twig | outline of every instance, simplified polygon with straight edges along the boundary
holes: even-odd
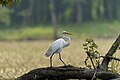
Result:
[[[88,56],[86,59],[87,61],[88,57],[89,57],[94,68],[94,73],[91,80],[95,80],[94,79],[96,75],[97,70],[96,66],[95,66],[91,56],[91,53],[87,52],[86,52]]]
[[[97,72],[97,68],[95,68],[94,74],[91,80],[94,80],[95,77]]]
[[[111,56],[107,56],[107,58],[112,59],[119,61],[120,61],[120,58],[113,57]]]
[[[94,69],[96,68],[92,59],[91,54],[92,53],[86,52],[91,61],[92,65]]]

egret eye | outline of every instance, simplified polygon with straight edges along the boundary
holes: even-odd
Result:
[[[62,34],[68,33],[67,32],[67,31],[63,31]]]

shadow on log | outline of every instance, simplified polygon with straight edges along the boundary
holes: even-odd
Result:
[[[85,79],[90,80],[92,79],[95,72],[95,70],[94,69],[82,68],[72,66],[68,65],[69,66],[63,66],[55,67],[49,68],[51,67],[43,68],[34,69],[27,73],[17,78],[16,80],[59,80],[74,79]],[[120,34],[117,39],[115,41],[112,46],[109,50],[107,54],[104,57],[103,55],[103,60],[101,65],[99,66],[101,67],[97,67],[95,77],[96,77],[103,80],[120,80],[120,74],[109,71],[108,70],[108,65],[109,63],[112,59],[120,61],[120,59],[119,58],[115,58],[111,56],[116,52],[116,51],[118,47],[120,44]],[[93,80],[95,80],[94,78]]]

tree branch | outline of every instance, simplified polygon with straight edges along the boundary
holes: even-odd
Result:
[[[89,57],[91,62],[94,69],[96,68],[92,59],[91,54],[92,53],[86,52],[88,57]]]
[[[107,58],[115,60],[120,61],[120,58],[118,58],[111,56],[106,56]],[[104,56],[100,56],[96,58],[102,58],[100,57],[105,58],[105,56]]]
[[[103,60],[101,65],[100,66],[101,69],[104,70],[108,70],[108,65],[111,59],[106,56],[111,56],[115,53],[117,49],[120,44],[120,35],[119,35],[115,42],[114,42],[112,46],[109,50],[107,54],[105,56]]]

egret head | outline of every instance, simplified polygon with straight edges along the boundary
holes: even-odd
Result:
[[[63,31],[62,34],[64,35],[65,34],[69,35],[73,35],[73,34],[66,31]]]

